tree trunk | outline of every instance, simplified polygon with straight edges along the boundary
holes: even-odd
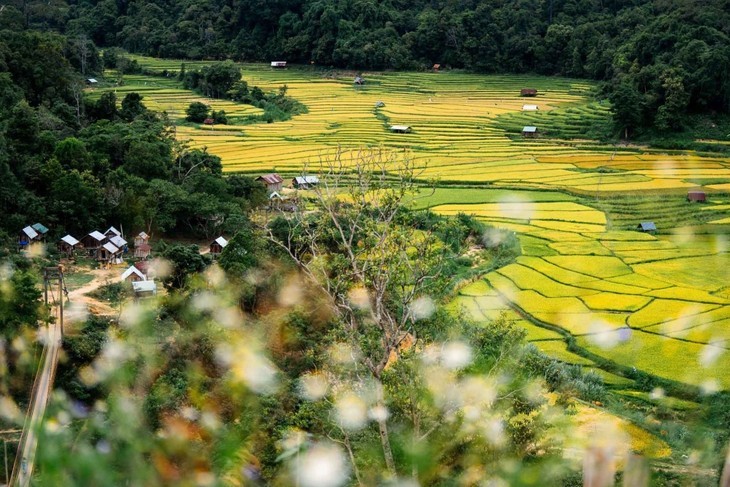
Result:
[[[396,478],[396,471],[387,425],[387,419],[382,417],[377,420],[378,424],[380,438],[386,465],[390,478]],[[378,378],[376,389],[377,389],[377,399],[376,406],[379,408],[385,408],[382,386]]]

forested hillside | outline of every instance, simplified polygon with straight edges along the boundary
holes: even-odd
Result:
[[[592,78],[604,81],[617,110],[617,119],[627,131],[653,125],[662,130],[681,130],[687,113],[730,111],[730,3],[726,0],[689,1],[683,0],[512,0],[431,1],[377,0],[343,1],[327,0],[284,0],[136,1],[83,1],[49,2],[11,1],[0,15],[0,28],[53,28],[64,32],[72,38],[87,37],[100,47],[119,46],[133,52],[168,58],[258,60],[282,59],[292,62],[362,69],[422,69],[435,64],[484,72],[530,72]]]

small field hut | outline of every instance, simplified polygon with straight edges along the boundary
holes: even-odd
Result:
[[[357,75],[354,79],[354,85],[359,86],[361,86],[365,84],[365,80],[361,75]]]
[[[21,231],[19,235],[18,242],[19,248],[23,249],[27,248],[32,242],[37,240],[39,236],[37,232],[30,226],[25,226]]]
[[[532,104],[526,104],[522,106],[522,111],[538,111],[539,109],[538,105]]]
[[[143,231],[144,232],[140,232],[136,237],[135,235],[134,243],[135,247],[145,244],[149,243],[150,236]]]
[[[256,180],[261,182],[265,185],[268,192],[271,193],[281,191],[283,183],[283,178],[279,175],[275,173],[270,173],[272,174],[267,174],[257,177]]]
[[[71,257],[79,244],[80,244],[80,241],[70,235],[65,235],[67,236],[62,237],[58,243],[58,249],[62,254],[66,254],[67,257]]]
[[[687,201],[692,202],[706,202],[706,193],[702,191],[698,191],[694,190],[696,191],[689,191],[687,194]]]
[[[222,235],[213,241],[210,245],[210,254],[215,256],[220,255],[225,247],[227,246],[228,242]]]
[[[272,61],[271,63],[271,67],[274,68],[283,69],[281,68],[286,68],[287,64],[287,62],[285,61]]]
[[[657,228],[654,222],[649,221],[647,222],[642,222],[637,226],[637,230],[642,231],[640,232],[652,233],[657,231]]]
[[[85,249],[92,251],[98,250],[107,240],[107,237],[99,231],[93,231],[87,235],[82,237],[81,242]]]
[[[121,274],[120,279],[121,282],[129,282],[129,283],[147,280],[146,276],[135,266],[131,266]]]
[[[437,64],[433,64],[432,69],[434,72],[438,72],[440,70],[441,66],[440,64],[436,63]]]
[[[157,293],[157,289],[156,282],[151,280],[145,280],[139,281],[132,282],[133,291],[136,299],[155,296]]]
[[[300,176],[292,179],[292,186],[297,189],[309,189],[319,184],[319,180],[317,176]]]
[[[537,96],[537,89],[531,88],[524,88],[520,90],[520,96],[525,97],[533,97]]]
[[[385,107],[385,103],[382,101],[377,101],[374,106],[376,107],[374,108],[381,108]]]
[[[527,126],[523,127],[522,132],[523,137],[532,138],[537,137],[538,133],[539,133],[537,127],[533,126]]]
[[[390,131],[394,133],[409,133],[413,130],[410,126],[404,125],[394,125],[390,126]]]
[[[38,234],[38,240],[43,240],[48,232],[49,230],[47,227],[40,223],[36,223],[32,225],[32,227]]]

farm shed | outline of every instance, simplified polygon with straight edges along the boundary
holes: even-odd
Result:
[[[58,248],[59,252],[66,254],[69,258],[71,256],[76,248],[80,243],[80,241],[70,235],[65,235],[67,236],[62,237],[58,243]]]
[[[82,236],[81,242],[86,249],[91,250],[98,250],[107,239],[105,235],[98,231],[94,231],[83,237]]]
[[[535,137],[538,135],[538,131],[537,127],[533,126],[524,126],[522,130],[522,135],[525,137]]]
[[[360,85],[360,86],[365,84],[365,79],[361,76],[359,75],[354,78],[354,84],[356,85]]]
[[[285,61],[272,61],[271,63],[271,67],[274,68],[286,68],[287,62]]]
[[[20,247],[24,248],[39,237],[38,233],[30,226],[25,226],[20,233],[18,241]]]
[[[261,181],[266,187],[267,191],[270,193],[279,191],[282,189],[283,179],[281,176],[275,173],[271,173],[260,176],[256,178],[257,181]]]
[[[122,232],[114,227],[115,226],[112,226],[104,232],[104,235],[108,238],[110,238],[114,236],[122,236]]]
[[[300,176],[292,179],[292,186],[297,189],[308,189],[319,184],[319,180],[317,176]]]
[[[412,130],[410,126],[404,125],[394,125],[390,126],[390,131],[394,133],[410,133]]]
[[[151,246],[146,243],[142,243],[135,246],[134,253],[134,257],[144,259],[150,256],[151,250]]]
[[[134,266],[130,266],[129,268],[125,270],[120,277],[120,281],[125,282],[130,282],[147,281],[146,277],[138,268]]]
[[[89,85],[93,85],[91,86],[98,84],[98,80],[94,78],[87,78],[86,80],[86,84]]]
[[[522,106],[522,111],[538,111],[539,109],[538,105],[532,104],[526,104]]]
[[[213,126],[215,122],[216,121],[212,118],[206,118],[205,120],[204,118],[203,124],[206,125]]]
[[[644,232],[656,232],[657,228],[654,222],[642,222],[637,226],[637,230]]]
[[[527,97],[533,97],[537,96],[537,89],[529,88],[524,88],[520,90],[520,96]]]
[[[135,247],[148,243],[150,238],[148,234],[147,235],[144,231],[142,232],[141,232],[135,237],[134,242]]]
[[[432,66],[432,70],[435,72],[438,72],[440,70],[441,66],[441,65],[437,63]]]
[[[210,254],[215,255],[219,255],[226,246],[227,246],[228,242],[224,237],[220,236],[213,241],[210,245]]]
[[[385,107],[385,103],[382,101],[377,101],[374,106],[376,107],[374,108],[380,108]]]
[[[121,250],[113,244],[107,241],[99,250],[97,256],[97,260],[110,263],[116,263],[121,262]]]
[[[706,193],[702,191],[689,191],[687,195],[687,201],[692,202],[706,202]]]
[[[136,298],[140,298],[144,297],[155,296],[157,293],[157,286],[155,282],[151,280],[144,280],[132,282],[133,291]]]
[[[47,227],[40,223],[36,223],[32,225],[32,227],[39,235],[38,239],[41,239],[45,237],[49,230]]]

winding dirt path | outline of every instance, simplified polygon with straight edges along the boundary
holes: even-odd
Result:
[[[110,269],[95,269],[89,272],[93,277],[92,281],[84,285],[69,292],[68,296],[69,306],[67,306],[67,312],[69,316],[69,321],[73,321],[76,315],[89,313],[91,314],[109,316],[119,313],[108,304],[98,300],[88,295],[90,293],[109,283],[117,282],[121,273],[120,269],[112,268]]]

